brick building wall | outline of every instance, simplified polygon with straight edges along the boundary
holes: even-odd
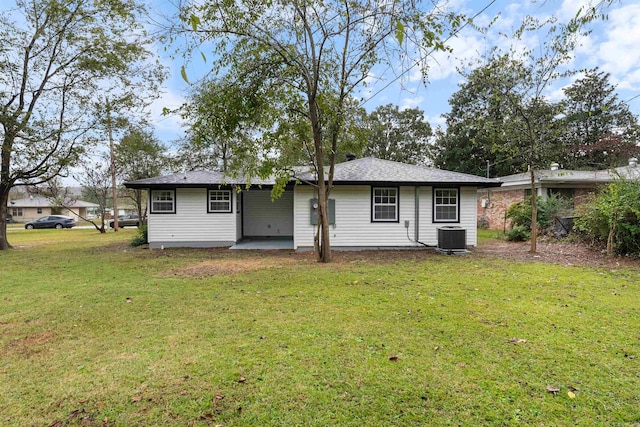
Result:
[[[507,210],[513,203],[524,200],[525,189],[505,190],[492,190],[483,190],[478,193],[477,208],[478,226],[491,229],[502,230],[504,229],[509,230],[511,227],[510,219],[505,221],[505,215]],[[593,188],[575,188],[573,196],[574,200],[574,208],[586,203],[590,200],[591,196],[597,191]],[[542,191],[547,192],[546,188]]]
[[[489,189],[481,191],[478,195],[478,225],[485,228],[496,229],[502,230],[505,226],[505,215],[507,210],[511,204],[524,199],[524,190],[522,189],[499,191]],[[506,229],[510,229],[510,220],[506,221]]]
[[[595,194],[596,190],[593,188],[576,188],[574,191],[574,207],[578,207],[578,206],[586,204],[591,198]]]

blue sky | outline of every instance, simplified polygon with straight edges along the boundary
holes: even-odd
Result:
[[[380,105],[391,103],[403,107],[417,107],[423,110],[427,119],[434,128],[444,122],[441,115],[449,111],[448,99],[458,88],[461,78],[456,70],[458,66],[480,56],[495,44],[503,42],[497,32],[511,33],[519,24],[525,15],[554,16],[563,21],[573,17],[579,5],[588,4],[588,0],[511,1],[501,0],[449,0],[449,7],[470,17],[487,7],[474,21],[482,26],[500,15],[487,35],[483,36],[471,28],[467,28],[450,41],[453,53],[438,53],[432,57],[428,85],[424,86],[420,73],[415,69],[366,102],[364,106],[370,111]],[[595,23],[592,33],[584,39],[575,53],[575,58],[572,65],[576,68],[590,68],[598,66],[601,70],[611,74],[611,82],[617,85],[620,99],[628,102],[631,110],[636,115],[640,114],[640,1],[621,0],[615,2],[608,12],[608,20]],[[166,116],[162,115],[163,108],[175,108],[183,102],[189,88],[188,84],[180,77],[180,68],[184,63],[182,58],[172,58],[166,54],[162,46],[158,46],[158,52],[170,73],[162,94],[151,106],[151,120],[157,135],[162,142],[169,143],[181,137],[184,129],[179,117],[175,115]],[[172,15],[177,0],[146,0],[152,15]],[[207,65],[195,58],[189,72],[194,81]],[[562,88],[571,82],[565,81],[550,89],[548,96],[552,99],[559,99],[562,94]],[[368,98],[391,81],[387,79],[380,82],[380,86],[367,88],[368,93],[362,93],[362,98]],[[15,5],[14,1],[3,0],[0,5],[0,12]]]
[[[589,2],[574,0],[551,0],[535,2],[520,2],[497,0],[493,3],[489,0],[453,0],[450,6],[471,16],[489,5],[485,12],[478,16],[474,22],[485,24],[498,15],[500,15],[485,38],[472,28],[467,28],[450,41],[453,54],[438,53],[432,58],[428,86],[423,85],[418,71],[408,73],[400,82],[392,83],[389,87],[366,102],[364,106],[370,111],[379,105],[390,103],[403,107],[417,107],[423,110],[428,121],[435,127],[443,124],[442,114],[449,111],[448,99],[458,88],[461,78],[455,68],[461,64],[478,57],[496,43],[504,43],[497,32],[511,33],[519,24],[525,15],[554,16],[561,20],[567,20],[574,16],[579,6]],[[592,33],[583,39],[572,64],[576,69],[597,67],[611,74],[611,82],[617,85],[620,99],[627,102],[634,114],[640,114],[640,2],[623,1],[614,3],[608,12],[608,19],[594,24]],[[183,63],[182,59],[164,58],[165,63],[170,67],[171,78],[166,82],[166,93],[153,105],[154,119],[157,135],[164,141],[168,142],[181,136],[182,130],[178,116],[163,117],[158,114],[163,107],[172,107],[180,104],[188,88],[180,75],[180,67]],[[559,99],[562,95],[562,88],[571,82],[565,81],[551,88],[547,96],[552,99]],[[381,86],[369,88],[369,94],[362,94],[366,98],[390,81],[382,81]],[[198,68],[190,68],[190,76],[197,77]],[[162,0],[157,0],[152,9],[166,3]]]

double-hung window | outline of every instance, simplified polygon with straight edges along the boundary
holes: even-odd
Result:
[[[459,190],[455,188],[440,189],[436,188],[434,191],[434,222],[459,222],[458,212],[459,214]]]
[[[372,222],[398,222],[398,208],[399,204],[398,195],[398,187],[374,187],[372,190]]]
[[[232,198],[230,190],[208,190],[208,213],[228,213],[232,212]]]
[[[176,213],[175,196],[175,190],[151,190],[151,213]]]

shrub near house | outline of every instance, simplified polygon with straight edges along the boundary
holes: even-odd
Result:
[[[543,234],[550,232],[556,220],[563,216],[570,215],[573,210],[571,201],[559,195],[551,194],[545,199],[538,197],[537,202],[537,218],[538,230]],[[515,202],[509,207],[506,214],[506,218],[511,220],[512,224],[512,228],[507,233],[507,240],[514,241],[523,241],[530,238],[532,209],[530,200]]]
[[[606,245],[608,254],[627,255],[640,255],[640,181],[618,180],[608,186],[594,197],[592,201],[579,209],[575,229],[592,244],[598,246]]]

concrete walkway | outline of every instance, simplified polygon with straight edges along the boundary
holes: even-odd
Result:
[[[246,239],[230,247],[230,249],[235,250],[287,250],[287,249],[291,250],[294,248],[292,239]]]

